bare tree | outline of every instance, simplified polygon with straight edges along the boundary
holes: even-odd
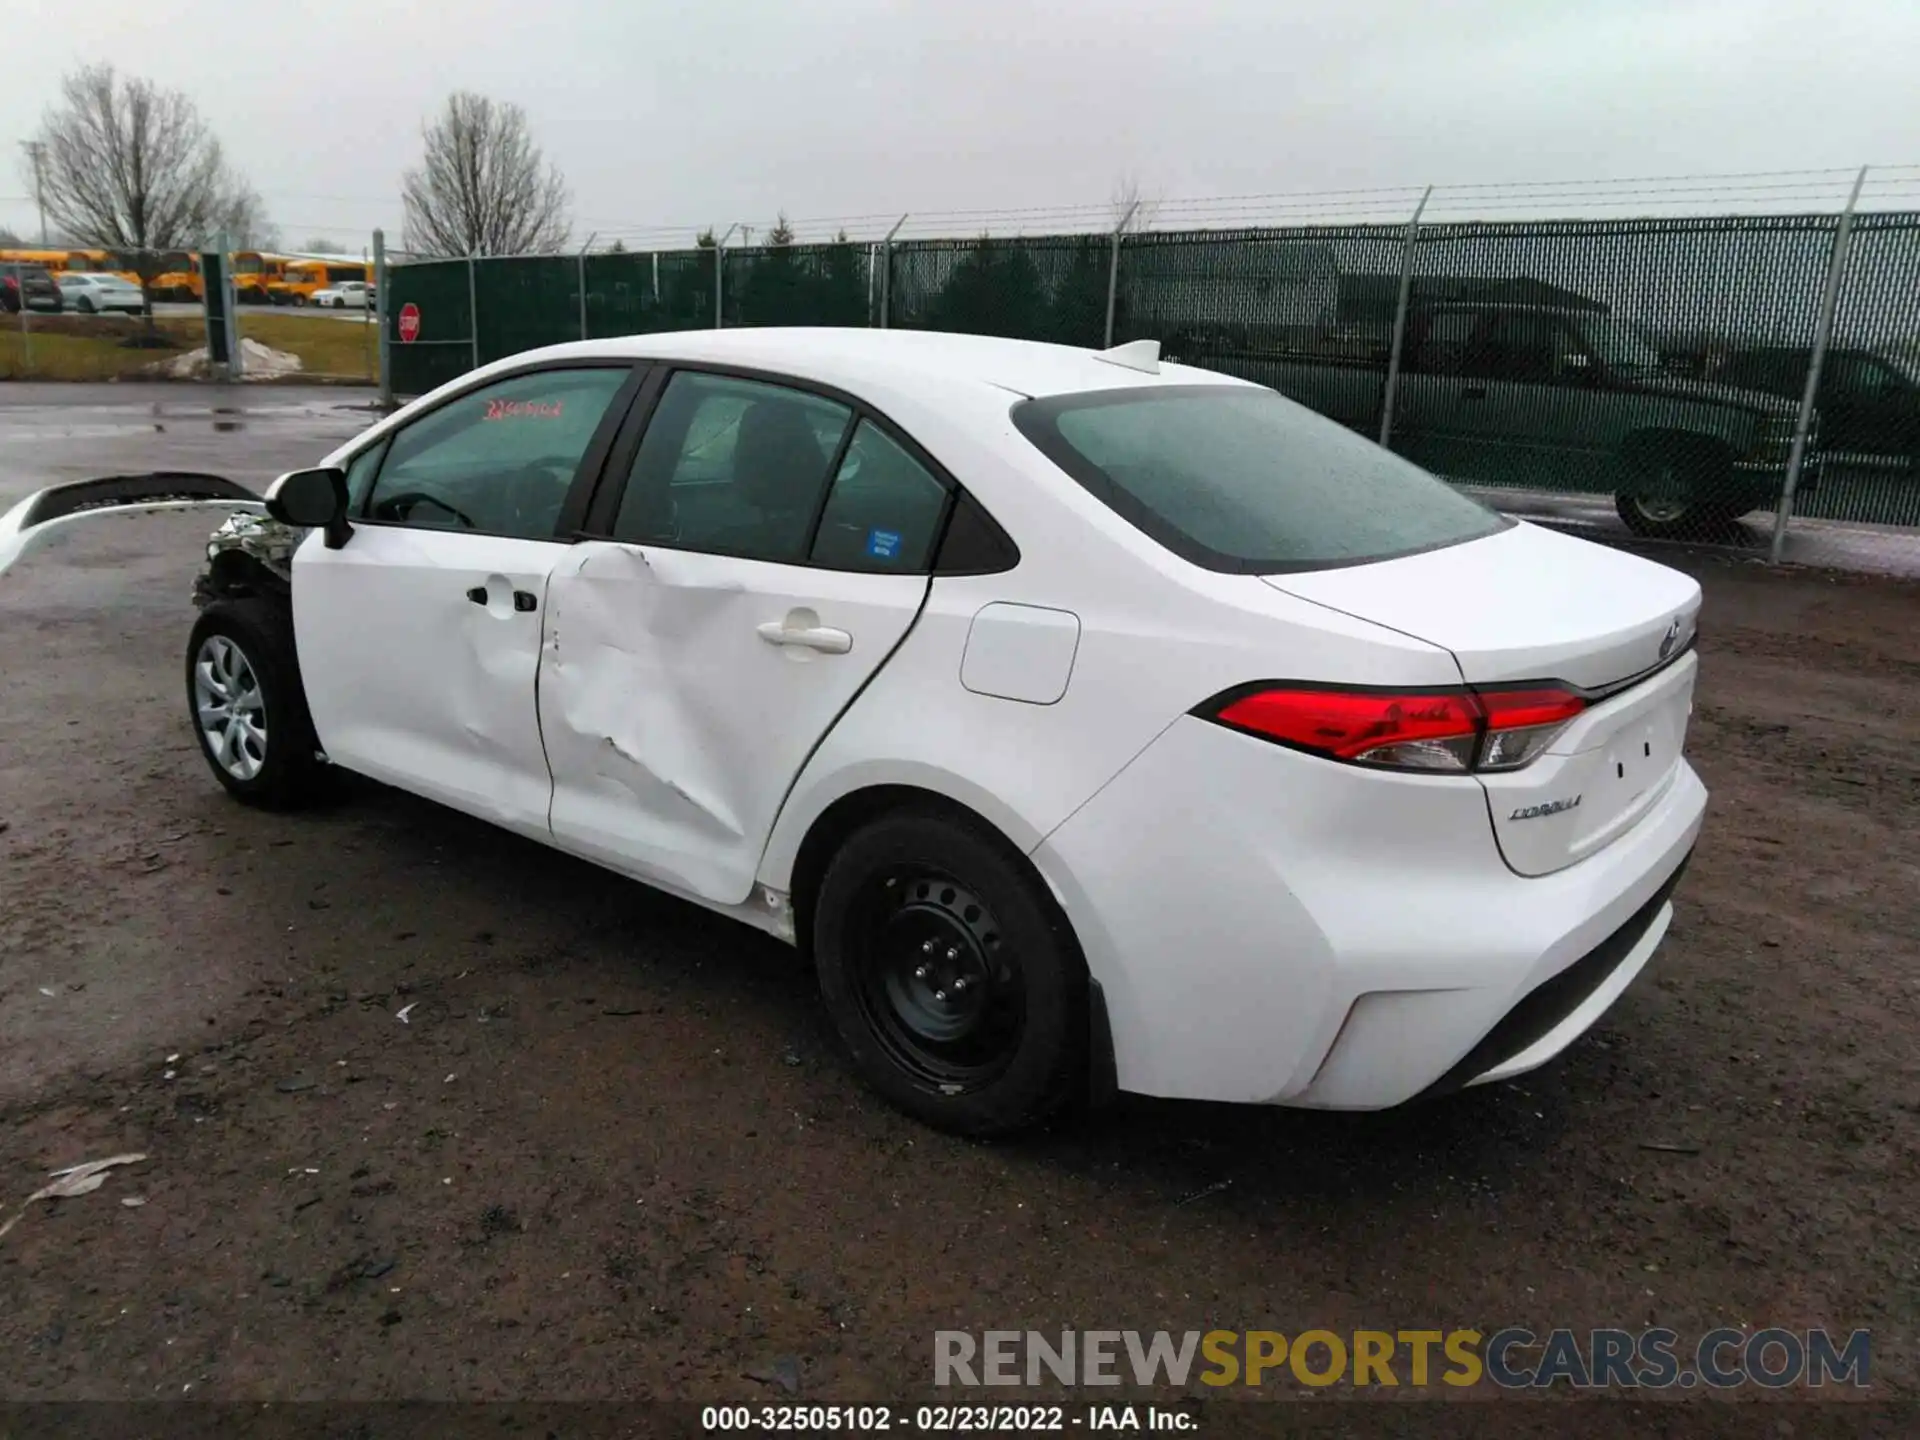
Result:
[[[316,235],[309,237],[301,248],[305,253],[327,255],[341,253],[341,247],[336,245],[330,236]]]
[[[236,177],[229,181],[214,214],[214,228],[227,234],[235,250],[272,250],[280,245],[280,232],[268,217],[264,200],[250,184]]]
[[[227,170],[219,143],[186,95],[98,64],[73,72],[62,80],[61,101],[45,113],[39,136],[43,159],[39,184],[49,218],[74,245],[129,253],[146,292],[168,251],[199,248],[229,213],[235,191],[243,188]]]
[[[1116,181],[1110,201],[1113,225],[1127,233],[1136,233],[1149,227],[1158,209],[1159,200],[1145,195],[1137,178],[1129,174]]]
[[[406,173],[403,184],[406,247],[419,253],[447,256],[553,253],[564,249],[570,229],[566,214],[570,196],[562,175],[534,143],[524,109],[464,90],[450,96],[443,112],[423,127],[425,151],[421,166]]]
[[[6,227],[0,225],[0,248],[17,248],[22,246],[23,242],[17,233]]]

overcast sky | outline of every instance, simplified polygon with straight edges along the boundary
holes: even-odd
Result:
[[[291,244],[322,233],[359,248],[374,225],[400,231],[399,178],[418,153],[420,119],[456,87],[519,102],[574,190],[576,239],[589,232],[767,219],[1010,209],[1107,202],[1125,175],[1163,199],[1467,182],[1538,181],[1758,171],[1920,162],[1920,0],[1131,0],[640,0],[470,0],[434,6],[375,0],[303,4],[96,0],[66,15],[22,0],[0,0],[8,53],[0,100],[0,224],[31,232],[34,212],[14,159],[69,68],[99,60],[191,93]]]

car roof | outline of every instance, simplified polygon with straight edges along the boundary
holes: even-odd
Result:
[[[1139,386],[1204,383],[1229,386],[1248,383],[1221,374],[1163,362],[1156,375],[1099,357],[1095,350],[1023,340],[932,331],[853,328],[773,327],[674,332],[571,343],[520,354],[492,369],[545,360],[629,358],[736,366],[790,375],[841,388],[855,394],[917,392],[919,398],[933,398],[942,387],[968,383],[990,386],[1031,398]]]

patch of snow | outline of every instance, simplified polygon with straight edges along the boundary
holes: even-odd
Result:
[[[250,338],[243,338],[240,343],[244,380],[271,379],[297,373],[303,368],[299,356],[276,350]],[[148,373],[178,379],[206,379],[211,370],[208,348],[204,346],[147,367]]]

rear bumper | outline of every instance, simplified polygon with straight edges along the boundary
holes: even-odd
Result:
[[[1671,915],[1668,896],[1701,828],[1706,790],[1684,760],[1660,800],[1629,832],[1586,860],[1540,878],[1519,877],[1500,859],[1480,787],[1466,777],[1391,776],[1330,764],[1189,717],[1179,721],[1033,853],[1063,904],[1106,1001],[1119,1088],[1159,1096],[1366,1110],[1510,1075],[1545,1062],[1596,1021],[1657,949]]]
[[[1664,937],[1671,920],[1671,898],[1691,858],[1690,850],[1666,881],[1620,928],[1570,965],[1528,991],[1467,1054],[1422,1093],[1420,1098],[1434,1098],[1477,1084],[1509,1078],[1535,1068],[1557,1055],[1589,1028],[1643,969]]]

